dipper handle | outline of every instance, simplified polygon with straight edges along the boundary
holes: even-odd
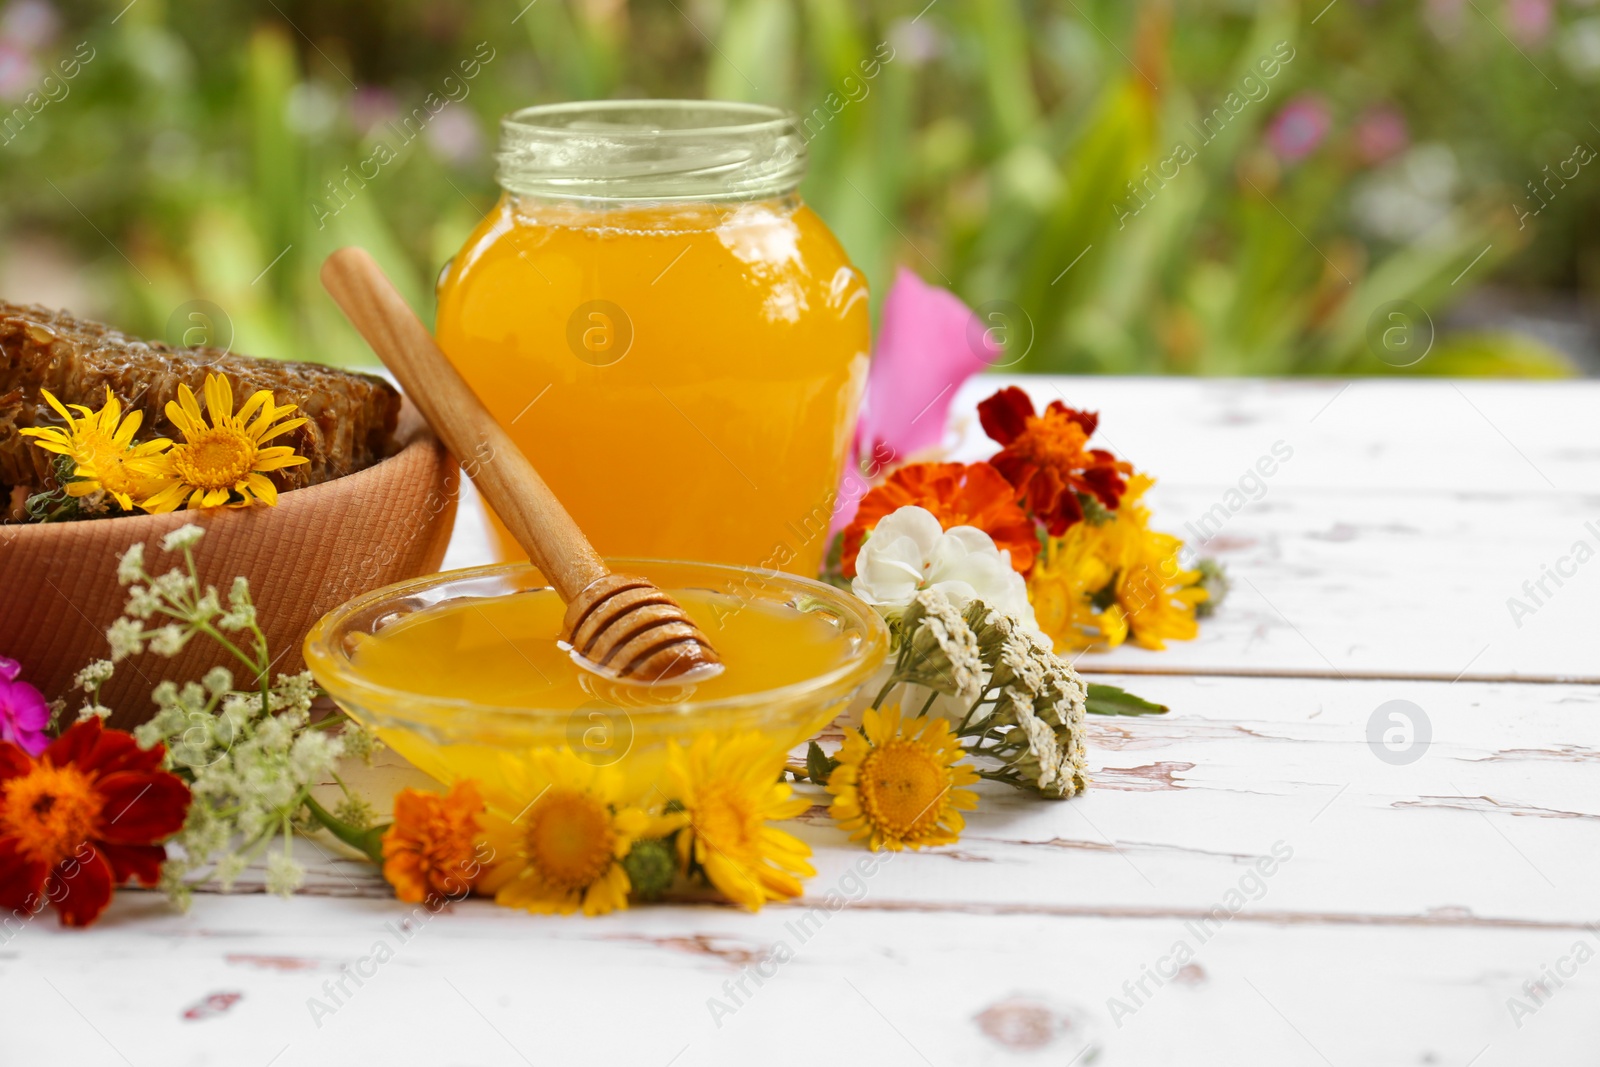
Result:
[[[445,445],[467,466],[474,482],[534,564],[568,604],[609,570],[575,522],[521,451],[440,350],[431,335],[364,248],[348,247],[332,252],[321,269],[321,282],[355,327],[397,379]]]

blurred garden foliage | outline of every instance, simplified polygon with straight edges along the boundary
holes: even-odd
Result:
[[[804,192],[882,294],[897,262],[957,292],[1028,350],[1015,369],[1058,372],[1251,374],[1394,373],[1405,359],[1377,358],[1372,332],[1404,300],[1436,322],[1480,285],[1584,295],[1600,290],[1600,166],[1590,162],[1600,141],[1600,7],[1547,0],[1170,1],[1086,0],[553,0],[459,3],[430,0],[108,0],[11,0],[0,11],[0,96],[10,117],[0,138],[0,273],[14,285],[67,293],[80,310],[148,335],[182,340],[195,299],[223,309],[239,351],[345,362],[371,359],[319,290],[315,270],[326,252],[346,242],[368,246],[424,310],[434,277],[496,196],[492,158],[498,116],[526,103],[609,96],[711,96],[781,103],[806,117],[812,157]],[[1561,374],[1569,368],[1553,351],[1524,337],[1445,334],[1409,373]],[[447,105],[407,127],[432,94]]]

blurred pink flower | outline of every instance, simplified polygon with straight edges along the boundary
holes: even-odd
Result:
[[[1541,43],[1549,34],[1553,19],[1553,3],[1549,0],[1507,0],[1506,14],[1510,35],[1521,44],[1533,46]]]
[[[1371,166],[1389,159],[1405,149],[1409,144],[1408,126],[1402,113],[1390,105],[1379,105],[1370,108],[1358,119],[1355,130],[1356,154],[1364,165]]]
[[[439,158],[458,165],[473,161],[482,155],[486,147],[483,135],[475,115],[458,103],[438,113],[423,131],[430,150]]]
[[[350,121],[358,133],[365,138],[375,127],[394,118],[399,110],[393,93],[384,87],[368,85],[358,89],[349,99]]]
[[[0,16],[0,37],[22,49],[36,50],[49,44],[55,39],[60,25],[60,18],[54,7],[42,0],[14,0]]]
[[[1285,162],[1296,162],[1311,154],[1321,144],[1331,125],[1331,113],[1325,102],[1317,95],[1303,94],[1289,101],[1272,120],[1266,133],[1267,142],[1276,155]]]
[[[17,661],[0,656],[0,741],[11,741],[32,756],[37,756],[49,745],[50,739],[44,732],[50,720],[50,710],[41,692],[30,684],[17,680],[22,668]]]
[[[34,87],[38,77],[38,70],[30,55],[4,39],[0,39],[0,100],[13,100],[21,98]]]
[[[864,462],[872,465],[879,474],[887,465],[902,463],[918,451],[937,445],[943,436],[949,406],[961,384],[999,357],[1001,350],[971,309],[952,292],[924,283],[915,273],[901,266],[885,300],[852,456],[834,512],[833,529],[848,525],[869,486],[860,471]]]

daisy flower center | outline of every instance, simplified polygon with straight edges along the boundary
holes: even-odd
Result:
[[[17,840],[19,851],[42,863],[52,867],[69,856],[90,837],[101,813],[102,799],[87,776],[74,766],[58,767],[40,765],[30,773],[8,783],[0,800],[0,830]]]
[[[873,823],[886,832],[899,837],[911,836],[937,821],[941,813],[941,801],[948,789],[948,777],[945,769],[923,745],[896,738],[878,745],[862,760],[858,786],[862,803]]]
[[[171,452],[173,467],[185,483],[197,488],[211,490],[231,488],[251,474],[257,453],[257,445],[241,432],[225,428],[210,428],[194,436],[185,444],[174,447]]]
[[[603,803],[586,793],[552,790],[530,811],[526,845],[529,862],[547,884],[566,891],[582,889],[597,881],[604,874],[614,858],[615,837],[608,811]]]
[[[721,788],[706,789],[694,807],[694,829],[697,834],[718,849],[741,854],[749,850],[752,825],[760,821],[741,797]]]

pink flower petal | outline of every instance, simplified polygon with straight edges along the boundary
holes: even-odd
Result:
[[[949,407],[961,384],[999,356],[1001,350],[972,310],[953,293],[922,281],[915,273],[901,266],[885,300],[863,407],[857,427],[852,467],[846,473],[834,514],[833,529],[847,525],[869,486],[859,472],[863,459],[877,470],[903,462],[917,452],[940,443]]]
[[[17,661],[0,655],[0,679],[8,682],[16,679],[21,671],[21,664]]]
[[[0,740],[12,741],[31,755],[37,756],[51,741],[43,732],[49,723],[50,711],[43,695],[37,688],[25,682],[0,680]]]

